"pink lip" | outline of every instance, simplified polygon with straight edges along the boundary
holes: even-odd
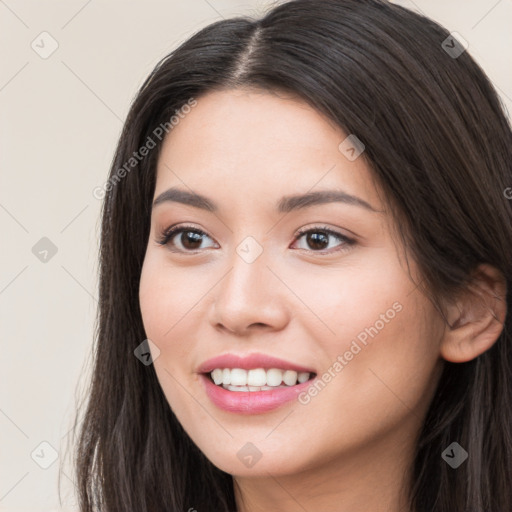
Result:
[[[262,368],[267,369],[274,368],[286,370],[294,370],[298,372],[303,372],[316,373],[314,370],[280,359],[263,354],[255,353],[244,357],[233,354],[225,354],[208,360],[202,363],[197,370],[197,373],[209,373],[217,368],[223,369],[226,368],[239,368],[249,370],[249,369]]]
[[[217,407],[230,412],[242,414],[254,414],[267,412],[277,408],[288,402],[292,401],[312,383],[314,379],[310,379],[306,382],[285,388],[277,388],[273,390],[238,392],[229,391],[213,383],[208,374],[216,368],[239,368],[248,370],[256,368],[291,370],[299,372],[317,373],[313,370],[306,367],[264,354],[255,353],[244,357],[233,354],[225,354],[208,360],[202,363],[197,370],[203,383],[207,395]]]
[[[306,382],[285,388],[278,388],[273,390],[250,392],[233,392],[215,384],[210,380],[208,376],[201,374],[200,378],[204,385],[206,393],[212,402],[218,407],[229,412],[244,414],[255,414],[268,412],[281,406],[293,400],[310,385],[314,380],[313,378]]]

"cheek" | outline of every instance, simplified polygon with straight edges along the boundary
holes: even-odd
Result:
[[[418,292],[408,274],[391,258],[381,257],[372,264],[365,262],[364,267],[339,270],[339,278],[317,274],[314,288],[297,280],[297,295],[306,297],[316,315],[303,315],[302,321],[327,357],[323,359],[323,369],[329,397],[324,403],[336,403],[353,411],[351,417],[379,410],[385,415],[387,410],[400,410],[403,406],[400,401],[413,405],[421,401],[433,380],[435,366],[439,359],[437,345],[439,333],[436,329],[436,313],[430,301]]]
[[[166,305],[167,299],[165,289],[162,280],[162,276],[151,257],[147,255],[143,265],[139,287],[139,301],[142,318],[146,334],[150,339],[155,339],[160,338],[165,331],[165,324],[164,319],[166,318],[165,311],[170,308]]]
[[[414,286],[399,265],[384,251],[375,251],[379,257],[366,258],[362,257],[355,264],[352,260],[342,267],[330,269],[319,269],[309,272],[308,278],[304,279],[303,274],[287,275],[287,281],[293,284],[293,290],[312,311],[301,314],[300,322],[306,322],[314,332],[312,339],[323,340],[335,352],[347,348],[353,338],[360,337],[363,342],[365,338],[371,339],[366,330],[377,324],[377,331],[388,330],[388,325],[394,322],[399,315],[404,299]]]
[[[168,259],[157,251],[150,250],[146,255],[141,274],[139,290],[139,302],[146,336],[159,348],[159,356],[154,363],[156,373],[169,402],[175,408],[181,409],[182,402],[190,399],[180,384],[191,379],[197,380],[194,370],[199,361],[195,356],[200,339],[199,332],[204,326],[206,316],[204,296],[213,287],[212,278],[203,271],[169,264]]]
[[[324,404],[335,404],[361,431],[387,429],[416,410],[418,417],[428,403],[436,383],[436,371],[439,361],[437,346],[437,334],[429,306],[430,303],[419,294],[396,290],[379,308],[370,303],[366,309],[368,314],[359,313],[347,318],[348,325],[338,324],[339,334],[336,342],[329,346],[330,365],[324,370],[324,378],[332,383],[327,384]],[[383,312],[385,321],[378,317]]]
[[[191,365],[189,358],[190,323],[192,316],[190,312],[197,300],[198,288],[191,283],[190,276],[185,272],[174,269],[167,268],[164,260],[157,254],[148,252],[142,268],[139,290],[139,299],[142,318],[146,336],[157,345],[160,351],[159,357],[154,360],[154,369],[163,392],[169,404],[180,419],[192,418],[198,412],[194,408],[193,402],[183,389],[183,384],[190,379]]]
[[[146,333],[149,338],[153,337],[167,344],[167,340],[171,340],[180,320],[185,318],[197,302],[201,291],[204,286],[199,285],[199,275],[196,282],[194,281],[196,274],[184,270],[169,267],[160,255],[148,252],[143,265],[139,288],[139,300],[142,317]]]

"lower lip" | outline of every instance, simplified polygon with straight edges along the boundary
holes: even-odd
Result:
[[[226,411],[241,414],[253,414],[264,413],[275,409],[293,400],[310,385],[311,385],[314,379],[311,379],[306,382],[285,388],[278,388],[274,390],[239,392],[235,392],[227,390],[222,387],[215,384],[205,375],[201,373],[200,377],[204,384],[206,393],[212,402],[218,407]]]

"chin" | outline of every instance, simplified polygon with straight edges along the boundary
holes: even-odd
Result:
[[[286,444],[282,439],[270,440],[265,438],[272,429],[264,431],[267,433],[256,436],[245,436],[243,441],[241,435],[223,444],[219,441],[215,447],[210,445],[199,447],[213,465],[225,472],[234,476],[247,477],[263,477],[295,474],[305,470],[313,465],[312,460],[313,454],[300,451],[298,447],[303,446],[303,441],[286,436]]]

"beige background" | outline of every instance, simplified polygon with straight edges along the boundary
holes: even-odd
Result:
[[[105,181],[117,139],[133,96],[157,61],[183,40],[211,21],[240,14],[259,14],[269,2],[224,0],[151,1],[77,0],[64,2],[0,0],[0,45],[2,56],[0,71],[1,138],[0,165],[2,176],[0,195],[0,221],[2,228],[2,263],[0,267],[0,299],[2,347],[0,401],[0,511],[39,511],[74,510],[72,474],[68,461],[63,468],[63,492],[65,507],[60,508],[57,496],[57,477],[73,416],[76,389],[87,381],[86,365],[91,347],[97,292],[98,221],[101,203],[91,193]],[[421,12],[462,35],[469,44],[469,51],[485,69],[512,113],[512,77],[510,71],[512,0],[417,0],[396,2]],[[43,263],[31,250],[43,236],[48,237],[58,250]],[[51,50],[51,44],[58,44],[57,50],[45,60],[39,54]],[[52,449],[44,441],[53,447],[58,458],[45,470],[39,465],[52,463]]]

